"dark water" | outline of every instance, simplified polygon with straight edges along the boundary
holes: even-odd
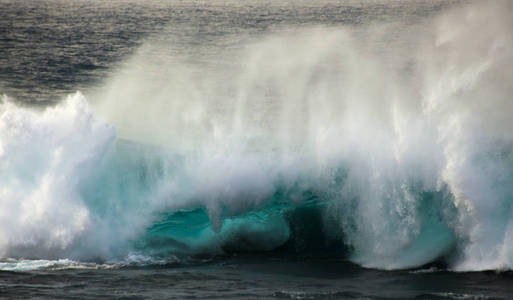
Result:
[[[369,299],[510,299],[513,292],[511,273],[478,272],[470,273],[456,273],[440,270],[435,267],[413,271],[385,271],[364,269],[348,262],[313,259],[305,260],[291,260],[275,257],[240,255],[241,256],[219,258],[212,262],[193,266],[151,266],[135,268],[131,267],[112,270],[66,270],[22,272],[0,272],[0,287],[1,297],[10,298],[38,298],[45,299],[66,298],[97,299],[95,298],[126,299],[168,298],[177,299]]]
[[[323,1],[274,2],[270,1],[217,1],[213,2],[191,1],[95,1],[61,1],[57,0],[31,1],[16,1],[2,0],[0,10],[0,92],[24,102],[55,102],[67,94],[80,90],[85,91],[95,85],[99,85],[114,68],[148,38],[165,39],[172,42],[168,52],[176,56],[201,56],[206,51],[222,51],[228,48],[241,46],[241,35],[261,35],[280,28],[296,28],[315,25],[358,25],[373,22],[406,19],[411,21],[433,14],[449,4],[443,1],[428,2],[424,1],[414,1],[414,5],[401,1],[380,2],[352,1],[345,2]]]
[[[198,73],[234,67],[230,55],[246,47],[248,42],[271,32],[292,31],[321,25],[330,27],[345,26],[355,31],[375,23],[398,24],[414,31],[423,27],[421,22],[462,1],[156,1],[99,1],[65,0],[20,1],[0,0],[0,92],[20,103],[31,106],[44,106],[58,102],[67,94],[80,90],[87,95],[101,90],[105,80],[115,75],[129,59],[147,43],[166,47],[150,47],[144,50],[145,56],[168,56],[179,62],[194,65]],[[212,298],[225,299],[513,299],[513,278],[511,272],[451,272],[442,261],[412,270],[389,271],[365,269],[348,261],[350,249],[339,236],[327,241],[322,237],[323,221],[306,214],[297,213],[288,218],[291,224],[306,224],[292,229],[292,238],[276,249],[253,251],[250,241],[240,252],[240,247],[224,247],[224,253],[211,254],[205,259],[195,258],[188,262],[169,263],[101,264],[57,267],[37,267],[14,271],[0,271],[0,298],[37,298],[41,299],[74,298],[143,299],[147,298],[200,299]],[[392,36],[387,36],[396,47],[407,48],[412,45],[403,45]],[[380,48],[372,51],[387,51]]]

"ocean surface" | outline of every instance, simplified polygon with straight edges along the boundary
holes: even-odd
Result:
[[[513,299],[513,7],[511,1],[346,0],[249,1],[129,0],[0,0],[0,298],[222,299]]]

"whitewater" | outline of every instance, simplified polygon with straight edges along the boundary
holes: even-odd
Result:
[[[390,270],[416,268],[440,261],[453,271],[513,270],[513,6],[507,1],[460,3],[421,22],[423,34],[401,23],[371,24],[364,26],[309,26],[242,37],[243,49],[211,52],[206,45],[204,61],[225,60],[226,66],[182,61],[164,54],[167,44],[155,37],[142,45],[102,87],[88,93],[74,92],[54,105],[31,107],[5,94],[0,102],[0,270],[17,270],[79,268],[108,269],[122,266],[185,263],[228,253],[281,251],[298,257],[322,253],[333,258],[347,259],[363,267]],[[383,39],[392,40],[390,49],[375,48]]]

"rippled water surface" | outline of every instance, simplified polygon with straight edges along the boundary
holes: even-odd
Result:
[[[125,267],[118,269],[89,269],[43,270],[28,272],[0,272],[0,289],[2,297],[11,298],[35,297],[40,298],[109,298],[136,299],[153,298],[198,299],[214,298],[219,299],[508,299],[513,291],[510,283],[512,279],[511,274],[507,273],[480,272],[476,273],[454,273],[431,267],[414,271],[390,271],[368,270],[346,262],[319,260],[285,260],[281,258],[244,256],[225,258],[218,261],[192,266],[157,265],[144,267]]]

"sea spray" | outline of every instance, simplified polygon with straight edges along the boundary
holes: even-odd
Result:
[[[427,56],[426,65],[425,87],[423,91],[426,113],[436,120],[445,161],[440,180],[448,184],[454,197],[454,201],[460,212],[455,228],[460,240],[460,247],[463,254],[454,266],[461,270],[471,270],[511,268],[511,229],[513,194],[510,187],[513,183],[513,147],[513,122],[510,116],[513,109],[513,75],[510,70],[513,65],[513,37],[511,33],[513,8],[509,2],[498,2],[489,5],[481,4],[466,6],[460,10],[451,12],[439,19],[436,28],[436,39],[428,50],[436,55]]]

